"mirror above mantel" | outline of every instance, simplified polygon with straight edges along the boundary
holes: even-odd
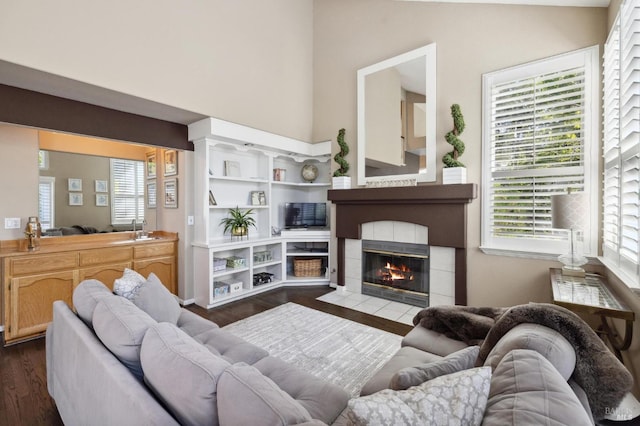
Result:
[[[432,182],[436,180],[436,45],[433,43],[363,68],[357,71],[358,145],[358,185],[377,185],[383,182],[403,181]]]

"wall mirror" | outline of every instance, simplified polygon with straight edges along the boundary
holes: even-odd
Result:
[[[38,194],[39,198],[39,216],[44,230],[51,230],[44,235],[54,236],[132,230],[131,218],[136,217],[139,229],[144,218],[148,229],[154,229],[156,222],[156,210],[148,207],[147,181],[145,165],[148,152],[155,152],[155,148],[129,143],[103,140],[39,130],[39,167],[40,181]]]
[[[358,142],[358,185],[377,184],[388,181],[410,179],[414,179],[418,182],[430,182],[436,179],[436,43],[427,45],[358,70],[357,76]]]

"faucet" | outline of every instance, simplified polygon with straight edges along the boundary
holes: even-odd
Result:
[[[136,222],[137,224],[135,217],[132,221],[132,225],[134,234],[136,233]]]

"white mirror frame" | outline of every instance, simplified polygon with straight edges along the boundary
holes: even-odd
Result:
[[[431,182],[436,181],[436,60],[436,44],[433,43],[385,60],[361,69],[357,71],[357,117],[358,139],[357,145],[358,149],[357,157],[358,165],[358,185],[363,186],[370,182],[380,181],[416,179],[417,182]],[[365,80],[366,76],[385,69],[393,67],[405,62],[414,60],[424,56],[426,60],[425,84],[427,97],[426,108],[426,171],[421,173],[383,176],[365,177],[365,149],[366,143],[365,120]]]

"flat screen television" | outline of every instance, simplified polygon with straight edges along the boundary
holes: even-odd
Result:
[[[325,227],[327,222],[326,213],[326,203],[285,203],[285,228],[289,229],[294,228],[321,227]]]

